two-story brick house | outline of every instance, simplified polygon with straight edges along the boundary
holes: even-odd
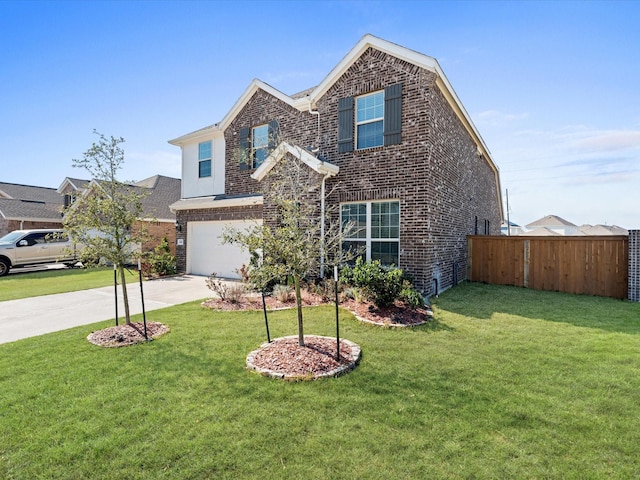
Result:
[[[323,187],[317,190],[321,202],[339,207],[341,219],[354,221],[359,227],[349,241],[365,247],[367,258],[395,264],[410,274],[421,291],[432,294],[435,288],[443,289],[466,277],[467,234],[499,234],[502,215],[499,173],[482,138],[435,59],[381,39],[366,34],[319,85],[291,97],[255,79],[220,122],[169,142],[182,148],[182,198],[171,206],[177,215],[179,270],[189,273],[238,277],[236,270],[248,259],[236,246],[224,245],[219,237],[225,225],[240,227],[248,222],[261,222],[270,206],[264,179],[272,165],[288,154],[296,156],[317,172]]]

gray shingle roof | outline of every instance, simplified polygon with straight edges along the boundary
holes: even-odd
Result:
[[[63,204],[63,199],[54,188],[42,187],[17,184],[0,182],[0,198],[8,198],[22,200],[28,200],[35,201],[58,204]]]
[[[148,217],[154,217],[160,220],[175,220],[175,213],[171,212],[169,208],[170,205],[180,199],[181,195],[181,180],[175,178],[157,175],[135,183],[136,188],[149,189],[150,193],[142,199],[144,215]]]

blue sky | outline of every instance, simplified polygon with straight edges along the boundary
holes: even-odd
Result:
[[[508,188],[510,219],[524,225],[548,214],[556,214],[576,224],[615,224],[632,229],[640,226],[640,1],[581,2],[383,1],[283,1],[278,2],[170,1],[12,1],[0,0],[0,181],[58,188],[65,176],[86,177],[85,172],[70,166],[96,140],[92,130],[125,138],[126,163],[119,176],[123,180],[138,180],[157,174],[180,177],[180,151],[166,141],[219,121],[255,77],[290,95],[319,83],[365,33],[369,33],[436,58],[474,121],[500,169],[503,193]]]

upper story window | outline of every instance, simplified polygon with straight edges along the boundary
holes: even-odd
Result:
[[[356,99],[356,129],[357,149],[369,148],[384,145],[383,133],[384,113],[384,91],[374,93],[362,96]]]
[[[211,175],[212,146],[212,142],[210,141],[199,143],[198,149],[199,171],[199,178],[210,177]]]
[[[253,169],[259,167],[267,157],[270,151],[269,146],[269,129],[267,124],[252,128],[252,141],[251,156],[253,165]]]
[[[350,221],[352,228],[345,233],[346,237],[344,248],[362,248],[365,252],[366,261],[378,260],[385,265],[399,265],[400,223],[400,206],[398,201],[388,201],[386,202],[371,202],[342,204],[341,209],[341,221],[344,228]]]
[[[355,145],[357,150],[381,146],[393,145],[402,143],[402,84],[395,84],[387,87],[382,91],[375,92],[357,97],[354,102],[354,97],[347,97],[339,99],[338,110],[338,153],[350,152],[354,150],[354,135],[356,140]]]
[[[273,149],[275,148],[278,141],[279,129],[279,124],[275,119],[265,124],[257,126],[251,128],[247,127],[240,128],[239,133],[239,162],[241,170],[245,170],[258,168],[266,159]]]

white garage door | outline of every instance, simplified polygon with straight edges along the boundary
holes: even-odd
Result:
[[[237,245],[223,244],[221,237],[224,229],[228,225],[239,230],[243,230],[252,225],[263,222],[256,220],[240,221],[200,222],[188,222],[188,237],[187,272],[197,275],[210,275],[215,272],[219,277],[230,278],[241,278],[237,271],[243,264],[247,264],[249,260],[249,254],[241,250]]]

